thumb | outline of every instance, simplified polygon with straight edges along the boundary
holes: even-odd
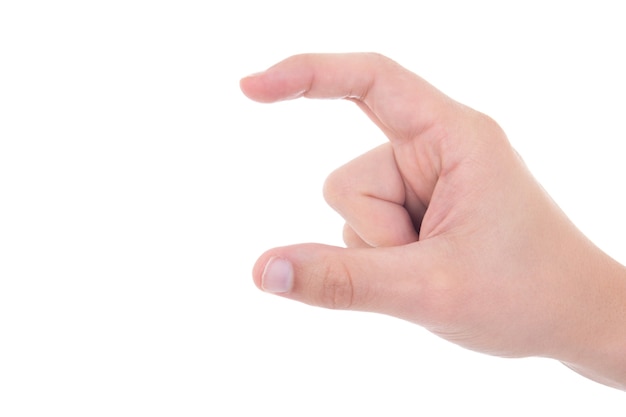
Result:
[[[425,307],[419,300],[427,298],[428,281],[434,271],[432,257],[428,253],[433,252],[419,241],[405,246],[370,248],[344,248],[315,244],[304,244],[272,249],[261,256],[254,266],[253,275],[255,283],[261,290],[312,305],[334,309],[344,309],[368,311],[383,313],[419,322],[420,310]]]

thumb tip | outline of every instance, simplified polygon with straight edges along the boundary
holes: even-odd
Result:
[[[288,260],[281,257],[273,256],[268,259],[261,274],[260,281],[260,288],[266,292],[278,294],[282,294],[290,292],[293,286],[294,280],[294,269],[292,263]]]
[[[294,286],[296,268],[305,268],[309,262],[325,245],[311,244],[300,244],[289,246],[279,247],[268,250],[261,255],[254,264],[252,272],[254,283],[261,291],[278,294],[285,294],[291,291]]]
[[[360,292],[355,290],[354,284],[364,284],[360,275],[357,283],[352,280],[352,275],[363,268],[362,262],[366,262],[365,253],[359,252],[366,249],[349,249],[317,244],[303,244],[272,249],[263,254],[257,261],[253,270],[254,282],[259,289],[265,292],[278,295],[312,305],[335,309],[349,309],[353,307],[353,301],[357,301]]]

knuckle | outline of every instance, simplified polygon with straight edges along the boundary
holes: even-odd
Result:
[[[363,54],[373,60],[384,61],[388,61],[389,59],[384,55],[378,52],[371,51],[373,52],[367,52]]]
[[[319,304],[330,309],[347,309],[351,308],[353,304],[354,290],[352,278],[348,269],[340,262],[330,262],[326,264],[321,281],[319,295]]]
[[[378,65],[385,65],[394,64],[395,66],[395,62],[390,58],[378,52],[367,52],[363,55],[367,57],[372,61],[373,64]]]
[[[500,125],[492,118],[490,116],[480,112],[476,112],[477,123],[479,128],[479,132],[485,132],[480,136],[484,140],[488,140],[492,146],[498,144],[508,146],[508,140],[504,131]]]
[[[348,176],[344,174],[343,169],[339,168],[329,175],[324,183],[323,190],[323,195],[325,200],[331,207],[336,208],[351,195],[354,194],[354,186]]]

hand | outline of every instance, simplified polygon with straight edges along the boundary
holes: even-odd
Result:
[[[624,268],[595,247],[573,225],[537,183],[509,143],[501,128],[490,118],[450,99],[419,77],[386,58],[375,54],[349,54],[341,55],[302,55],[289,58],[264,72],[241,80],[242,91],[253,100],[267,102],[298,98],[343,98],[357,104],[386,135],[390,141],[336,170],[326,181],[324,192],[327,202],[345,218],[344,238],[347,248],[308,244],[272,249],[261,256],[253,269],[255,284],[265,291],[318,306],[380,312],[415,322],[444,338],[468,348],[490,354],[509,357],[540,356],[556,358],[589,377],[614,386],[626,387],[626,282]]]

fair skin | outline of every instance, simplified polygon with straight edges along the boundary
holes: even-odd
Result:
[[[492,119],[447,97],[424,80],[385,57],[375,54],[310,54],[291,57],[263,72],[241,79],[241,89],[251,99],[266,103],[298,98],[340,98],[356,103],[390,140],[333,172],[325,183],[324,194],[329,204],[345,219],[344,238],[347,248],[306,244],[271,249],[260,256],[252,273],[257,286],[265,291],[305,303],[330,308],[379,312],[411,321],[452,342],[483,353],[507,357],[543,356],[559,360],[584,376],[626,391],[626,269],[597,248],[576,228],[539,185],[509,143],[503,131]]]

